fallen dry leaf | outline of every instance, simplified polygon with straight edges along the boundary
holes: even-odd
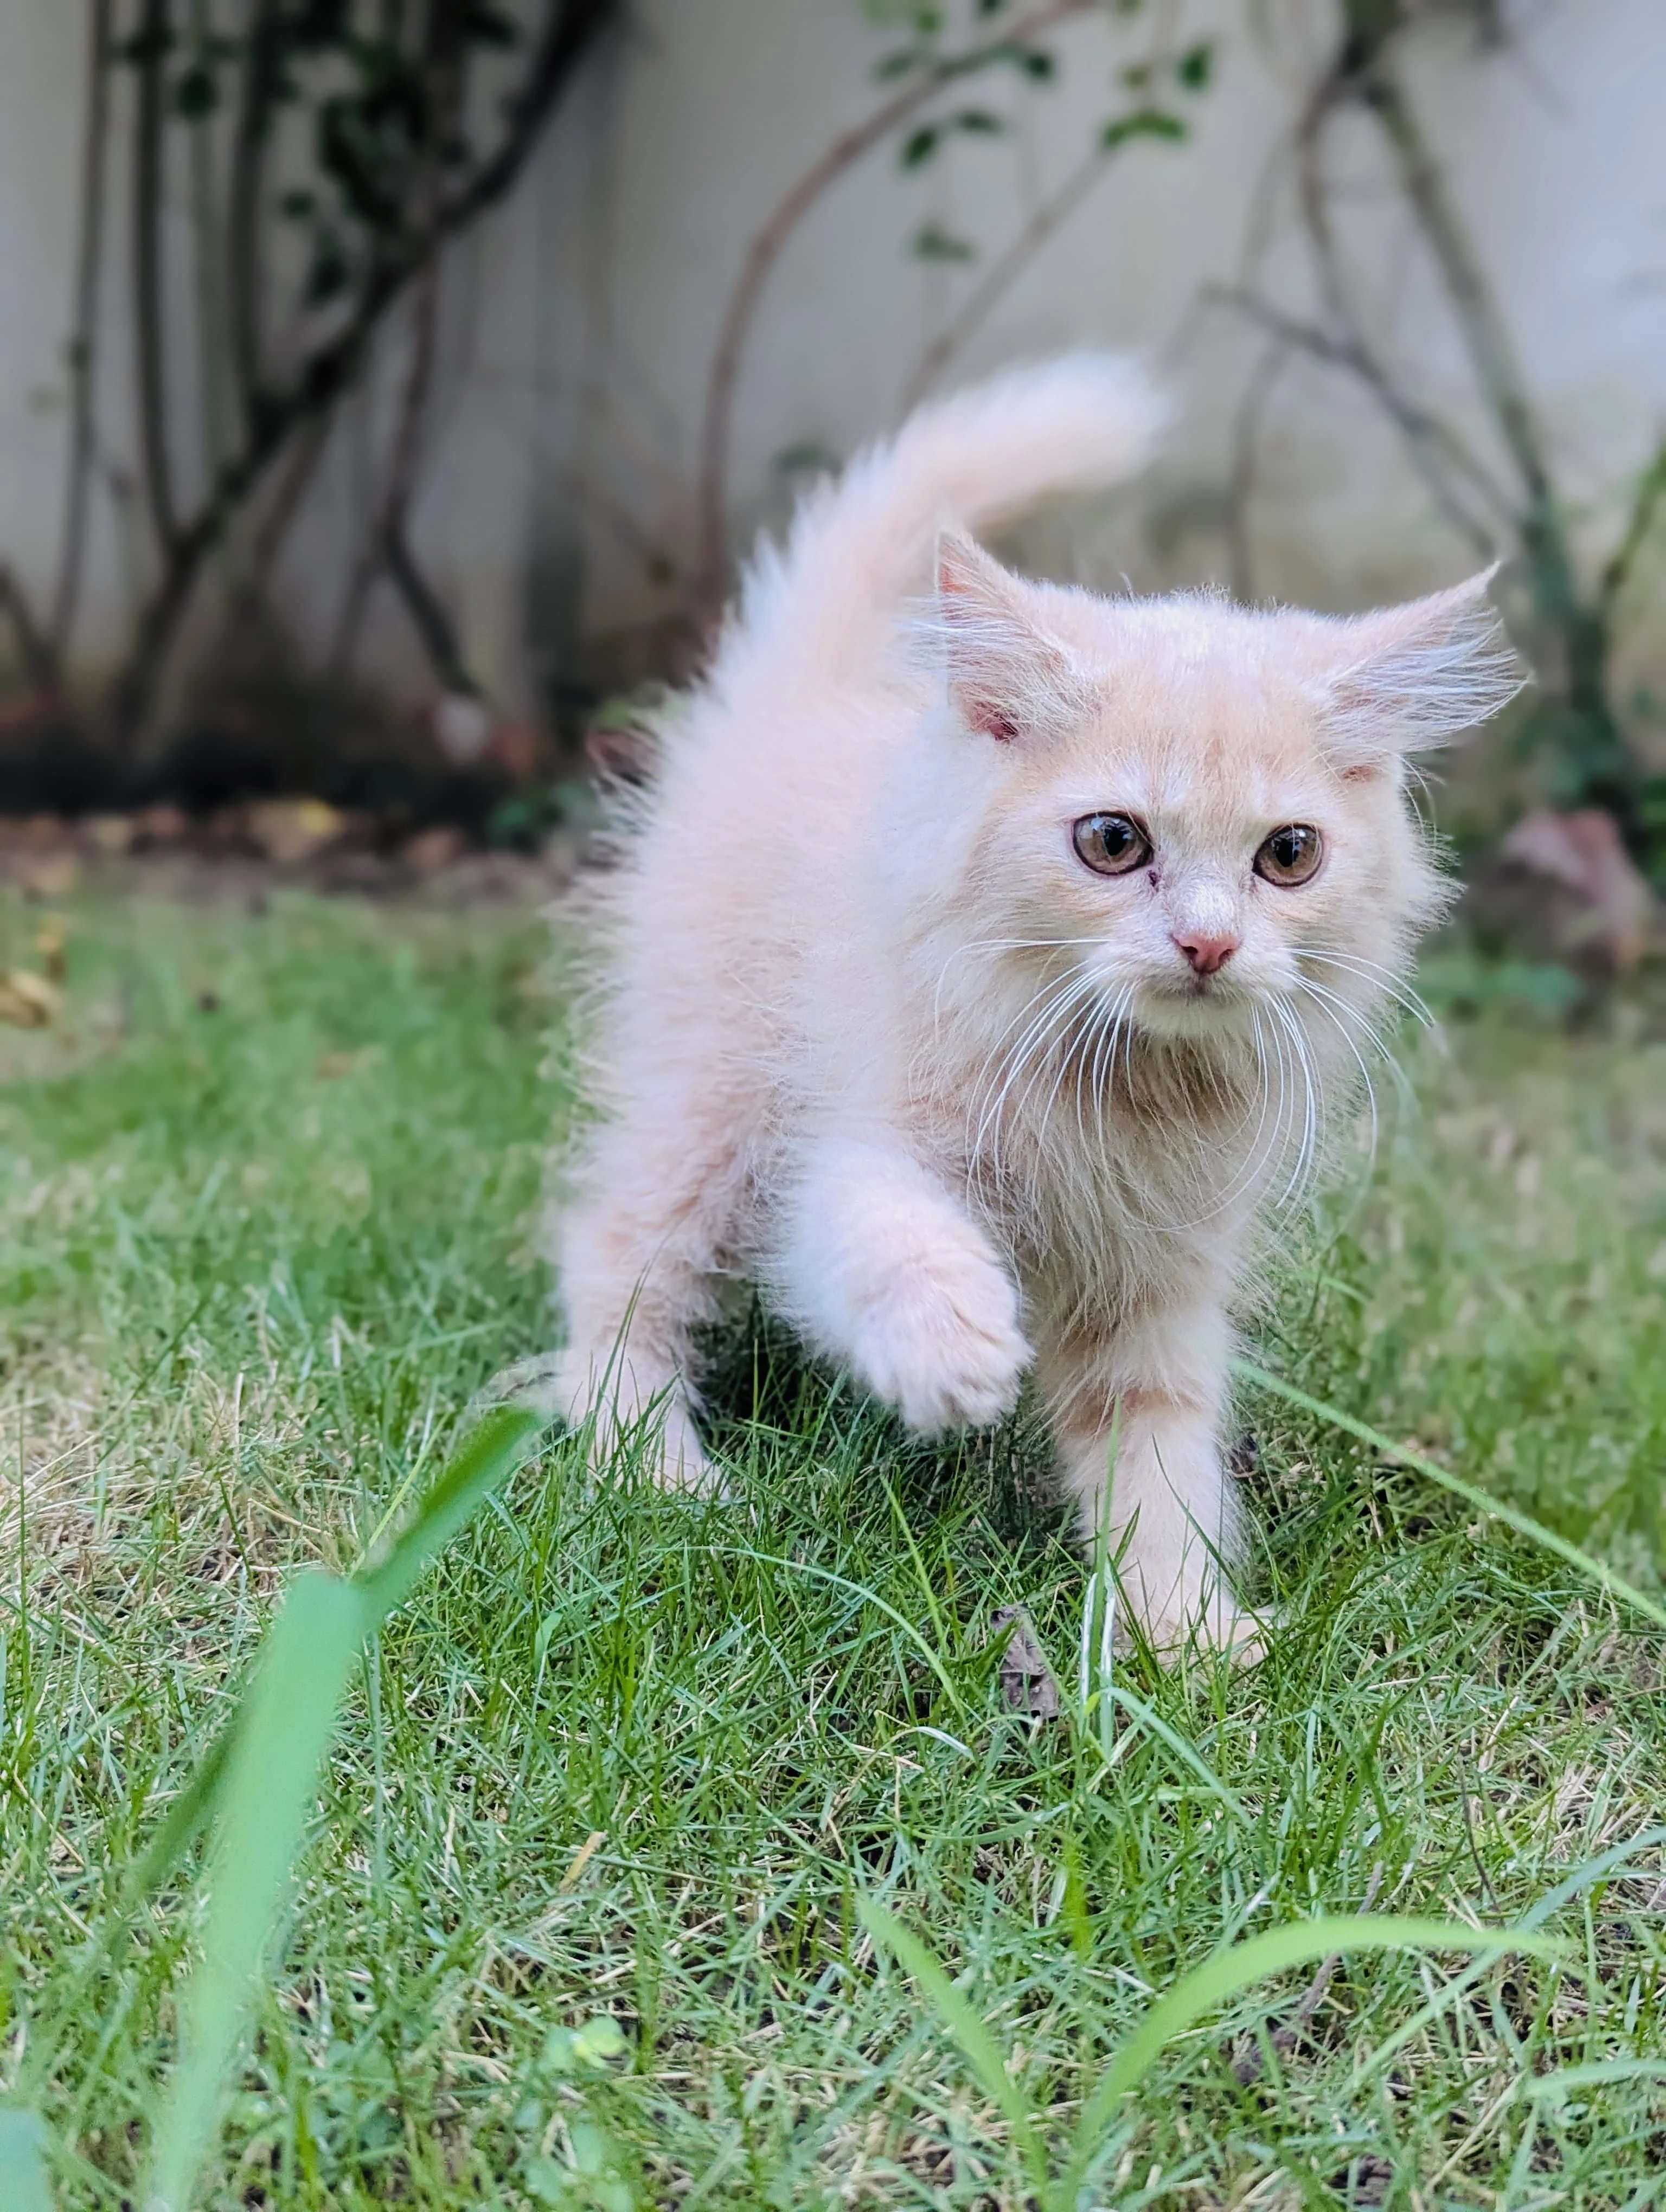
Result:
[[[0,1023],[19,1028],[31,1029],[48,1027],[61,1011],[62,994],[47,978],[27,969],[0,970]]]
[[[315,798],[256,801],[246,809],[246,823],[249,837],[265,858],[281,866],[298,865],[340,839],[349,826],[345,817],[328,803]]]
[[[1025,1612],[1019,1607],[1000,1607],[992,1619],[997,1632],[1004,1627],[1010,1630],[998,1673],[1003,1697],[1009,1709],[1040,1719],[1057,1719],[1061,1709],[1057,1685]]]

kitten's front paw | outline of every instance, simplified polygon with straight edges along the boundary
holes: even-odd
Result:
[[[565,1420],[570,1429],[590,1428],[587,1464],[598,1473],[617,1468],[623,1460],[634,1460],[658,1486],[669,1491],[720,1496],[724,1493],[724,1476],[705,1452],[684,1389],[675,1375],[643,1374],[629,1361],[606,1365],[599,1382],[596,1364],[569,1352],[522,1364],[526,1377],[520,1394],[526,1401]]]
[[[1219,1652],[1236,1668],[1249,1669],[1259,1665],[1266,1656],[1269,1622],[1241,1608],[1229,1597],[1195,1601],[1189,1609],[1164,1609],[1143,1621],[1144,1632],[1159,1662],[1166,1667],[1174,1665],[1189,1650],[1201,1654]]]
[[[915,1263],[898,1268],[882,1295],[869,1304],[852,1348],[851,1365],[869,1390],[898,1409],[908,1427],[924,1434],[994,1423],[1012,1408],[1032,1352],[1019,1329],[1017,1291],[1001,1269],[979,1255],[958,1257],[957,1263]]]

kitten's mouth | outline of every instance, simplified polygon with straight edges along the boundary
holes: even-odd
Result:
[[[1235,977],[1189,973],[1183,976],[1165,975],[1150,979],[1139,994],[1134,1018],[1149,1033],[1159,1036],[1202,1038],[1248,1027],[1251,995]]]

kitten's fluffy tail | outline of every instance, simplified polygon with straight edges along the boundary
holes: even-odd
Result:
[[[1135,472],[1147,458],[1170,410],[1134,358],[1108,352],[1080,351],[1012,371],[916,411],[893,438],[860,453],[838,479],[821,487],[802,503],[783,549],[763,548],[745,579],[739,617],[719,658],[718,678],[789,673],[795,689],[835,681],[868,664],[907,597],[925,588],[933,537],[946,524],[978,531],[1057,495],[1110,486]]]

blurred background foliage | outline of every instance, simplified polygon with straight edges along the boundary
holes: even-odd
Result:
[[[11,518],[0,551],[7,701],[0,726],[0,811],[34,817],[174,807],[188,819],[288,794],[417,831],[443,823],[528,847],[583,811],[586,773],[638,765],[635,701],[696,668],[748,534],[810,477],[955,378],[1062,340],[1149,339],[1199,406],[1129,535],[1039,538],[1037,558],[1107,578],[1139,562],[1161,583],[1223,580],[1245,598],[1298,587],[1340,605],[1491,562],[1536,688],[1456,775],[1441,813],[1483,878],[1477,926],[1594,969],[1631,965],[1653,942],[1652,884],[1666,878],[1666,772],[1646,648],[1666,457],[1643,377],[1595,442],[1576,421],[1522,288],[1523,209],[1483,188],[1492,141],[1517,165],[1584,160],[1614,118],[1541,82],[1545,37],[1579,40],[1623,65],[1626,27],[1485,0],[848,0],[806,22],[727,0],[696,33],[645,0],[87,0],[81,9],[76,218],[45,266],[66,332],[31,433],[54,447],[57,514]],[[720,193],[708,159],[699,327],[643,238],[597,214],[587,182],[631,155],[633,85],[677,61],[678,38],[705,58],[666,111],[703,132],[721,97],[737,124]],[[848,331],[848,367],[888,392],[829,404],[841,364],[816,331],[803,375],[786,372],[776,332],[807,262],[875,296],[873,323]],[[676,416],[650,473],[621,459],[624,374],[593,337],[618,300],[659,317],[672,362],[643,410]],[[1139,256],[1142,219],[1167,258],[1178,204],[1189,266],[1161,272],[1185,315],[1149,332],[1100,312],[1105,255]],[[494,363],[531,274],[546,343],[580,350],[498,407],[512,372]],[[496,415],[514,480],[538,487],[537,514],[512,522],[468,458],[476,418]],[[1358,443],[1353,550],[1333,560],[1338,422]],[[802,75],[812,29],[851,65],[842,84]],[[918,270],[920,313],[891,312],[906,295],[879,251]],[[548,466],[540,421],[560,418],[566,460]],[[640,199],[629,210],[674,230],[680,211]],[[1616,295],[1614,377],[1632,374]],[[796,422],[759,474],[758,437]]]

